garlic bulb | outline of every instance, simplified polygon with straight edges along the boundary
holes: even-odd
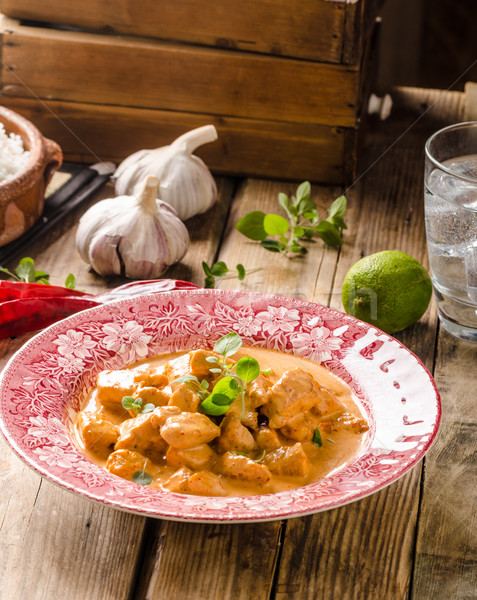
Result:
[[[175,209],[180,219],[185,220],[197,214],[203,213],[213,205],[217,197],[217,189],[216,184],[208,168],[200,158],[192,154],[197,147],[217,139],[217,133],[214,125],[208,125],[190,131],[176,139],[171,145],[162,147],[152,150],[141,150],[131,155],[120,164],[115,173],[115,191],[117,195],[138,193],[141,183],[146,175],[153,174],[159,178],[160,182],[159,197]]]
[[[164,202],[156,199],[159,182],[156,176],[148,176],[138,196],[124,195],[100,201],[89,209],[80,220],[76,235],[76,245],[80,255],[84,261],[89,263],[96,272],[102,275],[122,275],[135,279],[156,279],[172,264],[180,260],[188,250],[189,238],[188,231],[171,206]]]

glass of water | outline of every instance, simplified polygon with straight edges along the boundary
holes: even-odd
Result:
[[[431,273],[440,321],[446,330],[457,337],[477,343],[477,122],[467,122],[446,127],[430,137],[425,146],[425,213],[427,241]]]

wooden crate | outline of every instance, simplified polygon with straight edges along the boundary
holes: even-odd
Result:
[[[212,122],[217,128],[220,140],[198,151],[214,172],[232,174],[341,183],[351,178],[355,164],[357,129],[365,95],[363,89],[366,56],[370,46],[369,24],[376,0],[349,2],[317,0],[303,3],[308,8],[297,16],[282,1],[273,4],[282,10],[271,22],[265,19],[273,14],[272,3],[263,0],[247,3],[225,2],[226,10],[236,9],[242,18],[227,20],[221,9],[206,28],[196,5],[209,6],[203,2],[185,2],[190,8],[184,28],[176,27],[184,4],[166,0],[158,10],[157,3],[144,2],[135,13],[129,0],[121,3],[123,8],[115,15],[107,2],[84,0],[79,11],[75,4],[50,0],[38,4],[24,0],[2,0],[1,9],[18,17],[61,22],[70,25],[101,29],[109,22],[115,31],[142,35],[129,36],[79,31],[3,17],[1,102],[31,119],[44,134],[60,142],[67,160],[120,160],[137,149],[163,145],[190,128]],[[321,15],[334,44],[317,43],[305,22],[311,19],[311,6]],[[248,24],[254,52],[244,51]],[[223,25],[228,44],[215,34]],[[270,27],[260,36],[259,18]],[[149,9],[151,19],[143,18]]]

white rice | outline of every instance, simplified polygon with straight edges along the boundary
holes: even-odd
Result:
[[[23,169],[29,160],[30,152],[24,149],[22,138],[18,135],[13,133],[7,134],[4,125],[0,122],[0,183],[5,183],[14,177],[16,173]]]

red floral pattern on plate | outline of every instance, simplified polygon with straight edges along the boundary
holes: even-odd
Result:
[[[300,516],[340,506],[368,495],[395,481],[423,457],[437,434],[441,413],[439,395],[430,374],[415,356],[394,338],[343,313],[312,303],[285,297],[243,291],[195,290],[155,294],[122,300],[81,312],[51,326],[27,342],[11,359],[0,378],[0,424],[7,441],[25,462],[40,474],[76,493],[109,506],[149,516],[188,521],[217,522],[260,521]],[[320,481],[297,489],[281,493],[240,498],[214,498],[182,495],[143,487],[116,477],[90,462],[73,446],[68,432],[77,410],[95,384],[97,373],[102,370],[120,368],[136,360],[159,353],[213,345],[214,341],[229,331],[238,331],[246,344],[277,349],[321,362],[349,384],[372,425],[361,452],[352,462]],[[372,355],[362,350],[373,347]]]

